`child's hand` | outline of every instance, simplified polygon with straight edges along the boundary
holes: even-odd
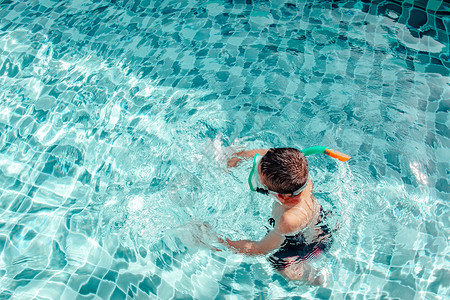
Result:
[[[264,156],[267,152],[269,150],[263,149],[257,149],[253,150],[244,150],[237,152],[233,154],[233,157],[228,160],[228,168],[235,167],[243,160],[241,159],[251,159],[257,154]]]
[[[184,244],[189,247],[199,247],[199,246],[208,248],[214,251],[223,251],[214,245],[214,243],[221,243],[220,240],[222,240],[214,231],[211,225],[206,222],[192,221],[187,224],[180,233],[179,237]]]
[[[228,168],[236,167],[242,160],[241,158],[234,156],[233,157],[229,159],[227,164]]]

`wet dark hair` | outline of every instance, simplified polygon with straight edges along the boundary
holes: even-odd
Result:
[[[303,186],[306,182],[308,178],[308,163],[303,153],[296,149],[292,148],[271,148],[263,157],[260,164],[261,168],[261,173],[266,177],[268,188],[273,191],[282,194],[291,194]]]

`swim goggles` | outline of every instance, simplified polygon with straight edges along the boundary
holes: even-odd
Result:
[[[253,161],[253,166],[248,178],[248,183],[251,191],[255,191],[266,195],[271,194],[277,196],[279,193],[270,190],[267,186],[263,184],[259,176],[257,171],[259,163],[263,157],[259,154],[255,154]],[[319,153],[324,153],[331,157],[332,157],[344,162],[350,159],[351,157],[347,155],[342,153],[325,147],[320,146],[310,147],[300,151],[306,156]],[[309,176],[304,185],[297,190],[290,194],[293,196],[296,196],[305,190],[309,181]]]

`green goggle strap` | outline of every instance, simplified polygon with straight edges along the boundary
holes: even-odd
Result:
[[[256,191],[255,187],[253,187],[252,180],[253,176],[255,172],[255,166],[257,169],[257,163],[256,165],[257,157],[260,155],[256,153],[253,159],[253,166],[248,178],[248,183],[251,191]]]

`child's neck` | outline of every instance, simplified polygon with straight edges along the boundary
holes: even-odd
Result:
[[[285,198],[284,199],[280,199],[280,203],[281,201],[283,205],[289,208],[295,206],[301,202],[301,195],[297,195],[297,196]]]
[[[311,195],[311,190],[309,189],[307,189],[298,195],[291,197],[287,197],[283,199],[279,199],[280,201],[285,207],[289,208],[293,207],[297,205],[305,199],[308,199]]]

